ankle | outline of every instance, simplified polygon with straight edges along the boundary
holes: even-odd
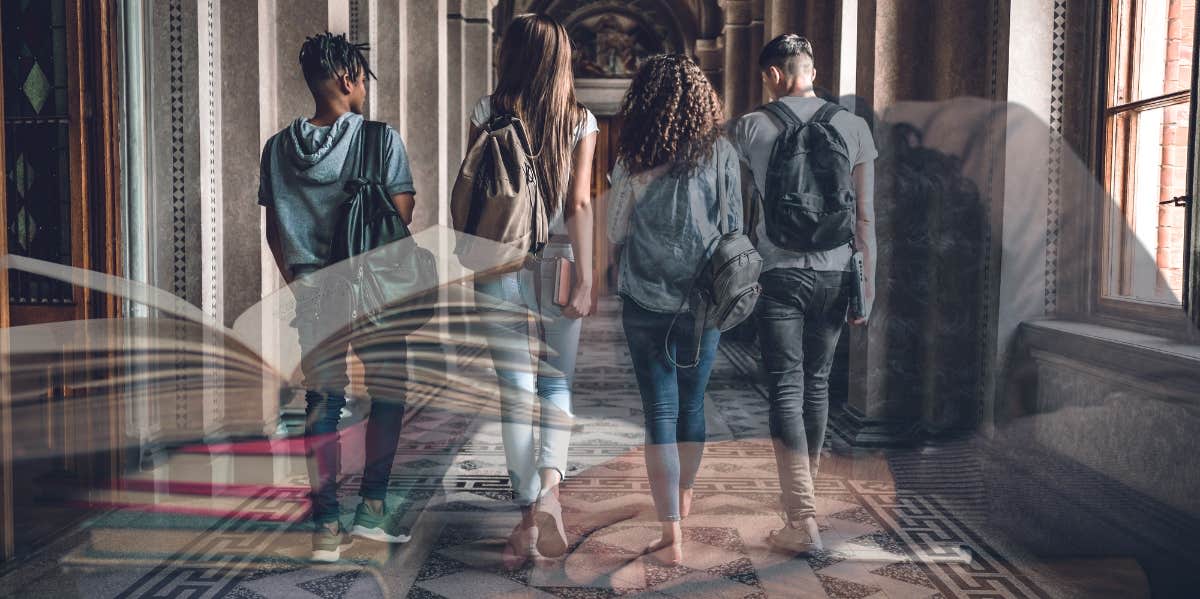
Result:
[[[560,472],[556,469],[550,468],[540,470],[540,480],[542,489],[541,494],[545,494],[552,491],[556,491],[563,478]]]
[[[535,525],[535,518],[534,520],[535,512],[534,505],[520,506],[521,518],[519,526],[522,528],[529,528]]]
[[[666,522],[662,522],[662,541],[674,544],[680,544],[682,540],[681,524],[677,521],[670,521]]]

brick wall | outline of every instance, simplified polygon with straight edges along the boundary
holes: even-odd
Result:
[[[1168,41],[1166,59],[1165,90],[1187,89],[1191,85],[1193,33],[1195,18],[1196,0],[1170,0],[1168,16]],[[1162,165],[1160,200],[1164,201],[1186,194],[1187,152],[1189,133],[1189,106],[1185,104],[1167,109],[1163,120]],[[1183,261],[1185,237],[1185,209],[1168,204],[1159,206],[1156,261],[1162,277],[1157,293],[1173,292],[1176,297],[1182,297],[1183,279]]]

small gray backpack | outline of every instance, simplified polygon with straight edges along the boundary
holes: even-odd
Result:
[[[695,351],[690,364],[681,364],[675,361],[669,349],[669,339],[679,315],[678,309],[668,329],[664,345],[666,356],[676,367],[691,368],[699,365],[702,335],[705,328],[715,327],[723,332],[735,327],[752,315],[762,290],[758,280],[764,263],[753,244],[742,230],[727,230],[729,209],[722,185],[718,184],[719,225],[722,235],[713,242],[711,254],[701,267],[693,281],[692,288],[685,297],[684,302],[691,302],[694,322]]]

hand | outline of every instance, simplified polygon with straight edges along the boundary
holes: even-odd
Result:
[[[848,315],[847,322],[853,326],[867,326],[873,305],[875,294],[874,286],[872,281],[868,280],[864,286],[864,299],[866,307],[865,312],[868,316],[867,318],[853,318]]]
[[[572,290],[571,297],[567,305],[563,307],[562,312],[564,316],[570,319],[578,319],[590,315],[593,309],[592,290],[591,284],[582,281],[575,284]]]

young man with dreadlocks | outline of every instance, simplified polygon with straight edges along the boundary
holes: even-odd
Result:
[[[347,532],[341,524],[337,488],[340,460],[337,428],[346,399],[345,348],[322,346],[317,324],[321,290],[309,276],[330,262],[330,246],[339,217],[339,205],[346,199],[345,185],[357,167],[356,137],[364,125],[363,111],[367,78],[373,76],[364,54],[367,45],[350,43],[345,36],[326,32],[306,39],[298,60],[316,106],[312,118],[299,117],[265,143],[261,161],[259,203],[266,208],[267,240],[281,274],[292,286],[296,299],[296,320],[306,395],[305,437],[315,526],[312,557],[314,561],[336,562],[352,535],[388,543],[404,543],[408,536],[387,531],[391,519],[385,501],[391,466],[396,452],[404,411],[403,374],[407,352],[402,340],[354,348],[364,365],[365,385],[373,403],[366,431],[366,456],[360,494],[363,500],[356,510],[352,528]],[[390,126],[383,137],[385,185],[403,220],[410,223],[414,207],[414,188],[405,148],[400,136]]]

